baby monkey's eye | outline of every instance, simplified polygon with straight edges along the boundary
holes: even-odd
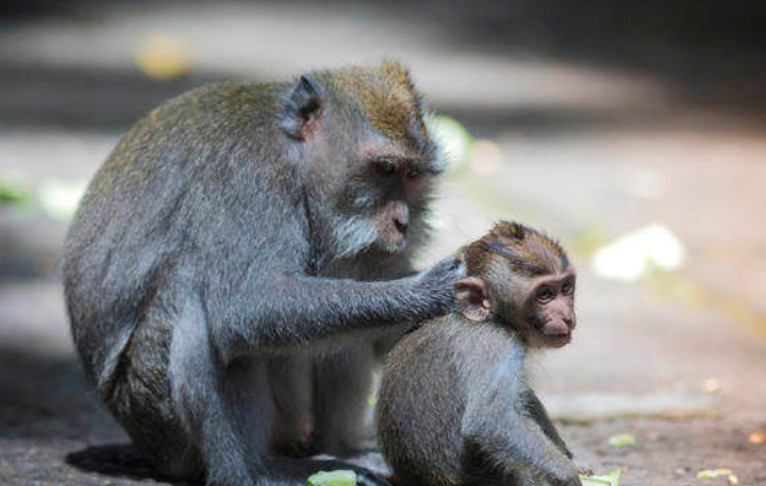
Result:
[[[421,173],[420,169],[413,167],[408,170],[406,174],[408,178],[413,178],[417,177],[421,175]]]
[[[568,295],[572,293],[574,290],[574,286],[573,282],[569,281],[567,281],[562,284],[561,290],[564,295]]]
[[[546,303],[553,299],[555,293],[548,287],[542,287],[536,291],[536,300],[542,303]]]

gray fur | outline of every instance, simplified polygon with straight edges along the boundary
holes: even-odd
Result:
[[[410,201],[413,220],[409,249],[384,261],[368,251],[376,244],[360,218],[375,216],[375,205],[386,196],[379,182],[365,180],[357,146],[369,136],[380,137],[363,116],[352,88],[339,89],[346,71],[319,71],[299,83],[269,84],[227,83],[202,87],[163,104],[136,124],[121,141],[93,179],[68,234],[63,269],[66,301],[74,339],[86,372],[104,402],[143,453],[161,472],[180,479],[203,479],[210,485],[305,484],[306,476],[317,469],[338,468],[342,463],[283,457],[277,449],[290,446],[301,425],[294,422],[311,415],[320,452],[339,453],[357,438],[360,411],[369,391],[374,340],[402,332],[400,322],[417,321],[445,313],[453,306],[452,285],[464,272],[451,258],[414,277],[410,264],[411,252],[424,238],[418,221],[426,209],[430,183]],[[319,150],[299,137],[308,122],[300,103],[321,102],[321,128],[328,142]],[[415,150],[426,160],[435,153],[431,140],[415,139]],[[387,483],[357,467],[366,485]],[[360,78],[374,91],[384,78]],[[361,201],[367,212],[349,210]],[[294,396],[294,409],[284,409]]]
[[[527,351],[510,329],[500,326],[467,322],[452,315],[426,324],[401,339],[389,355],[377,410],[379,435],[384,455],[394,472],[397,486],[444,486],[493,485],[516,486],[531,484],[563,486],[579,485],[576,470],[569,459],[571,454],[557,433],[527,381],[524,363]]]
[[[397,486],[580,486],[580,481],[569,451],[530,385],[527,373],[527,361],[530,350],[556,343],[545,336],[565,319],[570,331],[575,327],[573,305],[574,279],[556,263],[565,258],[562,250],[553,244],[526,246],[510,257],[487,246],[472,244],[459,251],[469,263],[470,277],[455,288],[461,293],[458,311],[425,323],[403,337],[394,347],[387,359],[377,408],[378,434],[384,456],[392,469]],[[519,257],[548,262],[545,277],[524,275],[518,271]],[[549,301],[538,301],[536,289],[562,281],[572,282],[571,292],[556,289],[557,297]],[[495,231],[478,242],[503,242],[498,225]],[[484,315],[475,311],[479,306],[486,310]]]

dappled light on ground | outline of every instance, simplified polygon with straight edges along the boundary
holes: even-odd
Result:
[[[686,251],[680,240],[666,227],[660,224],[655,223],[621,236],[598,249],[593,256],[591,263],[596,275],[606,278],[629,282],[634,282],[649,275],[651,271],[655,269],[668,272],[679,269],[686,257]]]

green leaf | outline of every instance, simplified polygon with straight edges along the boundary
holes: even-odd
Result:
[[[6,201],[15,204],[20,205],[28,203],[32,198],[32,196],[25,185],[19,182],[8,180],[0,180],[0,202]]]
[[[53,218],[65,221],[71,220],[76,212],[80,201],[85,191],[86,187],[86,183],[77,183],[51,180],[42,183],[38,191],[38,199],[40,206],[47,215]]]
[[[603,475],[595,476],[585,476],[581,475],[579,476],[583,486],[619,486],[622,471],[618,469]]]
[[[611,436],[608,440],[609,445],[615,447],[623,447],[632,446],[636,444],[636,439],[634,435],[626,433],[627,434],[620,434]]]
[[[307,482],[307,486],[357,486],[357,474],[352,470],[335,470],[333,471],[320,471],[310,476]]]
[[[434,136],[439,146],[444,150],[448,165],[449,170],[455,171],[466,165],[468,161],[470,149],[473,142],[473,138],[468,130],[458,121],[453,118],[442,115],[439,115],[429,118],[428,122],[430,129]]]

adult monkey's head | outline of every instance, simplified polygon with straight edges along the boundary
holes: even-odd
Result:
[[[301,77],[288,95],[280,117],[280,125],[300,154],[301,169],[314,191],[310,196],[318,199],[319,217],[327,220],[329,247],[335,258],[345,258],[367,253],[377,256],[392,256],[402,253],[409,243],[416,242],[424,231],[422,216],[429,198],[433,176],[444,170],[435,145],[424,122],[422,101],[406,69],[396,62],[385,62],[375,68],[352,68],[314,72]]]

